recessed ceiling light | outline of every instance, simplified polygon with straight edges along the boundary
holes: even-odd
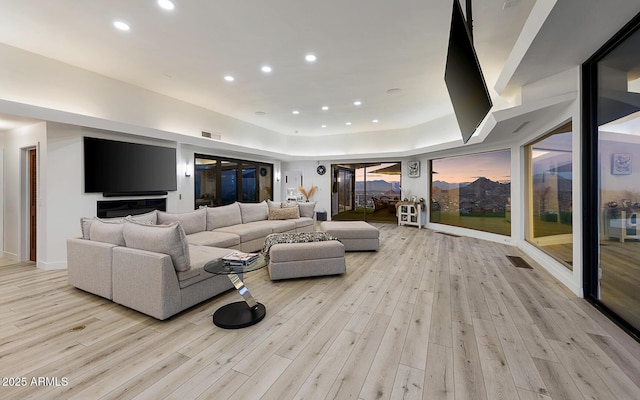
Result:
[[[356,106],[358,106],[362,105],[362,102],[358,100],[356,102],[355,100],[353,104]]]
[[[316,61],[317,59],[316,55],[312,54],[308,54],[305,56],[305,60],[310,63],[312,63]]]
[[[266,115],[266,112],[262,111],[256,111],[255,114],[258,115],[263,116],[261,115]]]
[[[349,126],[353,124],[350,122],[346,122],[346,126],[347,125]]]
[[[160,7],[166,10],[173,10],[175,9],[175,5],[172,1],[168,0],[158,0],[157,3]]]
[[[233,76],[229,75],[228,75],[224,77],[224,80],[228,82],[232,82],[236,79]]]
[[[265,73],[270,73],[272,72],[272,68],[271,67],[267,65],[263,65],[261,68],[261,71]]]
[[[293,110],[292,113],[296,115],[298,115],[300,113],[299,110]]]
[[[327,127],[327,125],[323,125],[320,127],[325,128]]]
[[[130,26],[126,23],[122,21],[114,21],[113,23],[114,27],[122,31],[128,31],[130,30]]]
[[[375,119],[371,121],[374,123],[378,123],[380,121],[376,119]]]
[[[322,106],[322,110],[325,111],[326,111],[330,108],[327,106]]]

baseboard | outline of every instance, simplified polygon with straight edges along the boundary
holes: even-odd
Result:
[[[9,253],[10,252],[1,251],[0,254],[0,258],[4,258],[18,262],[19,260],[17,254]]]
[[[37,261],[36,266],[37,264],[37,268],[44,270],[53,270],[66,269],[67,265],[66,261],[53,262],[49,262]]]

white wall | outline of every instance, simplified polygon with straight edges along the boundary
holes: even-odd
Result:
[[[429,167],[429,158],[425,155],[421,155],[419,156],[411,157],[404,161],[402,163],[401,199],[409,199],[413,196],[420,198],[429,199],[429,176],[430,172]],[[408,177],[408,161],[419,161],[421,171],[419,177]]]
[[[317,201],[315,211],[326,211],[330,217],[331,203],[331,161],[324,160],[322,161],[294,161],[281,163],[282,175],[284,181],[284,175],[286,171],[302,171],[302,180],[303,186],[307,191],[313,186],[317,186],[317,190],[309,201]],[[280,191],[279,195],[281,200],[286,199],[286,195],[287,185],[281,181]],[[316,171],[318,165],[325,165],[327,172],[323,175],[318,175]]]

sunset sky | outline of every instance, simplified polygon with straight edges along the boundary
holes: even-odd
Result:
[[[376,166],[368,167],[366,176],[368,181],[379,180],[383,180],[389,182],[400,182],[401,175],[397,175],[376,173],[376,170],[385,168],[393,166],[399,163],[382,163]],[[365,168],[356,169],[356,180],[360,181],[364,180],[364,176]]]
[[[472,182],[476,180],[480,177],[484,177],[493,181],[501,182],[510,181],[510,150],[463,156],[434,160],[432,164],[434,173],[433,180],[444,181],[450,183],[455,183]]]

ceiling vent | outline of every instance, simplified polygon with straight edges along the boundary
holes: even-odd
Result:
[[[221,140],[221,134],[219,133],[215,133],[204,131],[201,132],[203,137],[215,140]]]

